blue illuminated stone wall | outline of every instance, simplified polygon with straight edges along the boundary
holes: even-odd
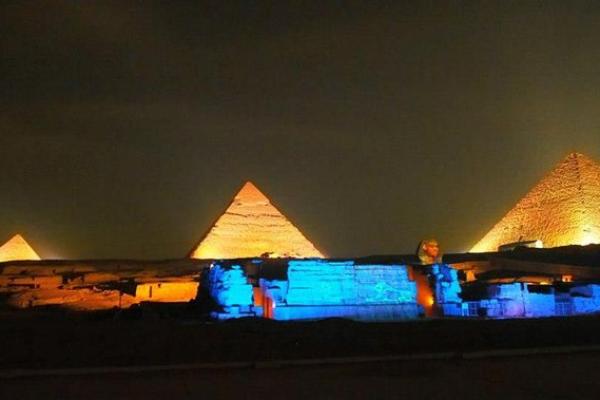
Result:
[[[328,318],[344,318],[366,322],[385,322],[406,320],[419,318],[422,314],[422,308],[416,303],[399,303],[401,304],[371,305],[324,305],[302,306],[278,306],[272,310],[272,315],[273,319],[280,320],[312,320]]]
[[[569,293],[571,298],[571,309],[573,314],[587,314],[600,312],[600,284],[586,284],[571,288]]]
[[[253,287],[249,284],[245,274],[240,265],[235,265],[228,267],[216,264],[210,268],[203,281],[203,286],[207,288],[210,296],[217,306],[217,308],[212,314],[214,318],[221,319],[233,318],[241,316],[253,316],[257,313],[253,309]]]
[[[353,261],[337,262],[331,262],[323,260],[295,260],[288,263],[288,289],[285,301],[287,305],[354,305],[416,303],[416,284],[409,280],[406,266],[398,265],[355,265]]]
[[[491,318],[545,317],[554,316],[556,308],[555,295],[553,288],[548,286],[545,293],[530,292],[528,284],[519,282],[514,283],[490,284],[485,286],[485,294],[482,299],[471,303],[471,307],[467,307],[471,316],[483,316]]]
[[[466,302],[465,315],[472,316],[482,316],[490,318],[532,318],[591,314],[600,312],[600,284],[585,284],[573,283],[566,287],[562,283],[557,287],[550,285],[544,285],[516,282],[515,283],[485,284],[485,294],[478,300]]]
[[[386,321],[418,318],[422,311],[416,300],[416,284],[409,279],[406,266],[398,265],[357,265],[352,261],[302,260],[294,260],[289,262],[287,271],[288,279],[285,289],[281,282],[263,282],[265,293],[273,299],[272,318],[282,320],[313,319],[336,317],[342,317],[365,321]]]
[[[436,315],[441,316],[462,316],[464,312],[463,304],[461,296],[461,289],[460,282],[458,278],[457,270],[446,264],[432,264],[434,265],[416,267],[415,273],[422,273],[427,275],[434,294],[434,306],[437,310]]]
[[[312,319],[339,317],[371,321],[384,321],[417,318],[423,313],[416,301],[416,284],[409,279],[407,267],[402,265],[357,265],[352,261],[300,260],[292,260],[282,267],[287,269],[286,279],[266,279],[259,276],[257,284],[262,304],[254,306],[253,290],[243,269],[239,265],[225,266],[217,263],[211,268],[204,280],[211,297],[219,309],[212,315],[220,319],[237,317],[247,315],[262,316],[264,307],[264,315],[271,318],[281,320]]]
[[[410,278],[409,267],[402,265],[357,264],[351,260],[344,261],[309,259],[282,261],[281,269],[274,270],[271,264],[268,271],[260,269],[260,260],[252,262],[252,267],[216,263],[204,274],[203,285],[216,306],[212,316],[219,319],[234,318],[245,316],[262,316],[279,320],[296,320],[340,317],[363,321],[394,321],[423,317],[424,310],[417,300],[417,284]],[[435,316],[506,318],[530,318],[600,313],[600,283],[558,283],[554,285],[531,284],[518,282],[508,283],[492,283],[478,282],[461,286],[455,269],[445,264],[413,267],[412,273],[427,277],[431,291],[429,297],[438,311]],[[251,284],[245,270],[249,271],[253,284]]]

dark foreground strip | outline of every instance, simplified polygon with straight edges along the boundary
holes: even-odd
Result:
[[[273,368],[316,365],[328,365],[366,363],[424,360],[441,360],[460,359],[469,360],[499,357],[510,357],[534,355],[554,355],[600,351],[600,344],[591,346],[565,346],[482,351],[462,353],[456,352],[423,353],[392,356],[355,357],[283,360],[213,363],[196,363],[148,366],[98,367],[51,369],[10,369],[0,370],[0,379],[12,379],[32,377],[69,376],[128,373],[160,372],[167,371],[196,370],[245,369],[258,368]]]

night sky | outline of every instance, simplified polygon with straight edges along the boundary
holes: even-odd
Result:
[[[596,2],[452,2],[403,4],[392,2],[218,2],[4,2],[0,6],[0,242],[21,231],[44,258],[170,258],[184,256],[223,210],[245,180],[252,180],[326,255],[338,257],[413,252],[422,237],[436,237],[446,252],[468,250],[533,185],[570,151],[578,150],[600,161],[600,5]]]

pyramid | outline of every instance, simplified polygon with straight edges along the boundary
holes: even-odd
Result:
[[[600,164],[580,153],[571,153],[548,174],[523,198],[472,248],[472,252],[496,251],[500,245],[512,243],[541,240],[543,247],[553,247],[571,245],[585,245],[600,242]]]
[[[272,205],[267,197],[254,185],[250,182],[246,182],[224,213],[216,222],[205,237],[192,252],[190,257],[200,259],[223,259],[257,257],[265,256],[272,257],[309,258],[314,257],[322,258],[323,256],[315,247],[279,210]]]
[[[25,240],[21,235],[17,234],[4,244],[0,248],[0,262],[14,261],[21,260],[38,260],[42,259],[38,255]]]

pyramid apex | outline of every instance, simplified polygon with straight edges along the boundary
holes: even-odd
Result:
[[[10,239],[4,244],[0,248],[0,262],[22,260],[38,260],[42,259],[38,255],[24,238],[22,235],[17,233]]]
[[[577,151],[569,152],[566,157],[558,164],[557,169],[564,165],[573,165],[576,169],[585,168],[589,168],[589,166],[596,165],[596,161],[590,157],[582,153]]]
[[[565,158],[565,160],[574,159],[580,158],[587,159],[591,160],[591,158],[583,153],[578,151],[570,151]]]
[[[242,187],[238,192],[235,197],[236,200],[242,200],[247,202],[258,201],[269,201],[267,197],[260,191],[254,183],[250,181],[246,181]]]
[[[247,181],[235,196],[233,201],[191,253],[190,258],[209,259],[226,259],[256,257],[277,257],[308,258],[313,257],[322,258],[323,256],[314,246],[270,201],[251,181]]]
[[[25,239],[21,234],[17,233],[18,234],[14,234],[5,244],[25,245],[29,246],[28,242]]]
[[[257,187],[252,181],[248,180],[249,181],[245,181],[244,185],[243,185],[241,190],[258,190]]]
[[[592,243],[600,243],[600,165],[593,159],[579,152],[572,151],[542,179],[471,249],[472,252],[497,251],[502,245],[537,241],[541,241],[544,247],[554,247],[570,245],[586,245]]]

